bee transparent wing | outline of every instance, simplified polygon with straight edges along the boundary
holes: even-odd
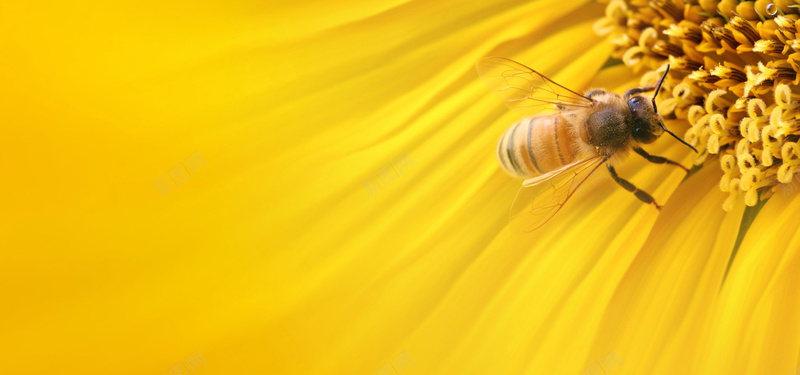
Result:
[[[520,232],[531,232],[539,228],[552,218],[566,203],[574,194],[577,189],[606,161],[608,157],[598,155],[579,160],[559,169],[531,179],[525,180],[518,192],[509,214],[509,221],[513,231]]]
[[[476,68],[480,77],[489,88],[496,91],[509,108],[515,109],[538,110],[559,106],[570,108],[583,108],[590,107],[594,101],[553,81],[542,74],[520,63],[502,57],[486,57],[476,62]]]

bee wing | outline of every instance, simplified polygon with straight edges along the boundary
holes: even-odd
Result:
[[[559,169],[531,179],[525,180],[518,192],[509,214],[509,220],[513,230],[520,232],[531,232],[542,226],[554,216],[574,194],[577,189],[609,158],[598,155],[576,161]]]
[[[516,109],[520,108],[534,110],[539,110],[554,106],[561,106],[569,108],[581,108],[590,107],[594,101],[553,81],[542,74],[520,63],[502,57],[486,57],[476,62],[476,68],[480,77],[489,88],[496,91],[509,108]]]

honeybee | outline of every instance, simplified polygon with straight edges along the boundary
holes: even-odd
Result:
[[[498,92],[508,107],[538,110],[553,106],[557,109],[552,113],[523,119],[512,125],[500,138],[497,148],[497,158],[502,168],[512,176],[525,179],[512,207],[511,220],[520,215],[526,215],[522,230],[528,232],[538,229],[557,213],[583,183],[604,164],[613,180],[646,204],[661,208],[652,196],[618,175],[613,165],[614,160],[632,150],[652,163],[674,165],[688,172],[687,168],[675,161],[649,154],[639,145],[652,143],[665,131],[697,153],[696,149],[667,129],[657,111],[655,99],[669,69],[669,64],[656,86],[633,88],[621,95],[602,89],[594,89],[582,95],[555,82],[544,75],[520,63],[500,57],[486,57],[476,63],[478,74],[487,85]],[[654,90],[655,94],[651,98],[643,94]]]

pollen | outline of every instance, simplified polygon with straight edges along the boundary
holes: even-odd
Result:
[[[620,59],[635,72],[643,72],[642,85],[648,84],[665,71],[667,63],[672,67],[661,90],[659,109],[664,118],[687,120],[689,127],[683,138],[698,149],[692,163],[699,166],[721,168],[724,174],[719,183],[720,191],[730,194],[723,204],[723,210],[730,211],[739,199],[751,207],[800,177],[800,46],[800,10],[794,1],[682,0],[610,0],[605,17],[596,23],[595,30],[599,35],[607,35],[614,47],[612,57]]]

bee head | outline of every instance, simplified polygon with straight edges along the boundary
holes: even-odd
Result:
[[[662,118],[657,112],[654,101],[644,95],[638,94],[629,98],[628,103],[632,116],[632,136],[635,141],[646,144],[653,143],[663,132]]]
[[[632,95],[628,100],[628,105],[631,111],[633,118],[633,122],[632,137],[638,142],[648,144],[653,142],[665,131],[696,152],[698,151],[692,146],[667,129],[663,123],[663,119],[658,113],[655,99],[666,76],[670,66],[668,64],[663,76],[659,81],[652,99],[640,94]]]

